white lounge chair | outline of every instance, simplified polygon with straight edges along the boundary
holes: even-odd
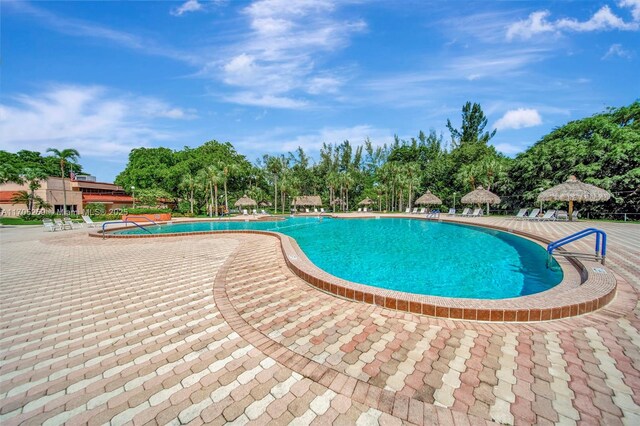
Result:
[[[411,212],[410,208],[406,208],[405,213],[407,214],[411,213]]]
[[[422,208],[420,211],[420,214],[425,214],[426,212],[426,208]]]
[[[460,212],[460,216],[469,216],[471,212],[471,208],[465,208],[461,214]]]
[[[540,209],[536,208],[534,208],[529,214],[528,216],[524,217],[524,219],[529,220],[535,220],[539,219],[537,217],[540,212]]]
[[[556,220],[555,216],[556,210],[547,210],[543,216],[538,219],[538,220],[543,221],[554,221]]]
[[[363,212],[368,212],[368,210],[365,206],[363,209]]]
[[[82,218],[85,223],[86,223],[88,228],[93,228],[97,226],[97,225],[89,216],[85,215],[83,215]]]
[[[574,210],[572,213],[572,219],[573,221],[577,221],[579,217],[579,210]]]
[[[518,212],[514,217],[515,219],[520,220],[525,218],[527,214],[528,209],[527,208],[523,208],[518,211]]]
[[[412,214],[418,214],[418,208],[414,208],[412,212]]]
[[[456,209],[454,208],[450,208],[448,212],[448,216],[449,215],[451,216],[456,214]]]
[[[320,211],[320,213],[325,213],[325,212],[324,208],[321,208]]]
[[[248,211],[245,209],[243,209],[242,212],[243,215],[248,215]]]
[[[63,221],[59,218],[55,218],[54,221],[55,225],[61,230],[70,229],[72,229],[71,225],[63,223]]]
[[[472,217],[478,217],[482,216],[482,209],[480,208],[476,208],[473,212],[473,213],[468,216]]]
[[[252,212],[253,215],[257,215],[257,210],[255,209],[253,209]]]
[[[358,212],[362,212],[362,208],[358,208]]]
[[[318,209],[314,207],[313,211],[315,212],[313,213],[318,213]]]
[[[64,224],[69,226],[71,230],[77,227],[81,229],[82,225],[81,223],[75,223],[69,218],[63,218],[63,222]]]
[[[426,217],[429,218],[435,219],[439,218],[440,212],[439,210],[435,209],[434,209],[427,213]]]
[[[565,221],[568,220],[568,215],[567,211],[563,210],[559,210],[557,211],[555,216],[556,220],[561,220]]]
[[[310,213],[309,209],[307,208],[305,208],[305,213]]]
[[[45,218],[41,221],[43,222],[44,229],[48,231],[53,232],[59,229],[57,225],[49,218]]]

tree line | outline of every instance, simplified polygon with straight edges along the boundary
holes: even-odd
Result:
[[[373,199],[376,210],[399,211],[413,207],[414,202],[427,188],[443,200],[443,207],[451,207],[456,199],[480,185],[500,195],[503,201],[497,209],[507,211],[532,205],[541,191],[564,181],[573,174],[581,180],[609,190],[613,196],[608,202],[582,205],[582,211],[601,216],[606,213],[640,212],[640,101],[627,106],[608,109],[600,114],[574,121],[555,129],[514,158],[506,157],[489,144],[497,131],[487,129],[487,119],[479,104],[468,102],[462,107],[462,116],[459,128],[447,119],[448,138],[431,130],[407,139],[396,137],[392,143],[380,145],[368,139],[357,145],[349,141],[324,143],[316,160],[301,148],[285,154],[264,156],[251,163],[228,142],[209,141],[196,148],[185,147],[179,151],[166,148],[138,148],[131,151],[127,165],[114,182],[127,190],[134,185],[137,198],[151,203],[157,199],[171,200],[179,211],[186,214],[215,216],[231,209],[233,201],[245,194],[257,201],[267,203],[277,212],[288,213],[293,197],[301,195],[319,195],[327,207],[334,211],[352,211],[363,198]],[[0,160],[9,155],[21,155],[0,152]]]

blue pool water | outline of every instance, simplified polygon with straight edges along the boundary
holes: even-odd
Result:
[[[561,267],[554,260],[551,268],[546,267],[547,254],[544,248],[530,241],[508,233],[483,228],[447,223],[396,218],[368,219],[338,219],[310,217],[296,217],[281,221],[259,222],[232,222],[218,221],[175,224],[146,228],[153,233],[164,233],[251,229],[281,232],[294,238],[310,260],[320,268],[338,277],[355,282],[389,289],[419,294],[466,298],[502,299],[537,293],[557,285],[563,278]],[[140,234],[145,232],[138,229],[115,231],[120,234]]]

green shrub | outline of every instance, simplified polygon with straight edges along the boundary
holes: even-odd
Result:
[[[129,215],[138,214],[151,214],[168,213],[172,213],[172,210],[167,208],[168,209],[154,208],[130,208],[132,209],[127,209],[123,210],[122,214],[131,214]]]

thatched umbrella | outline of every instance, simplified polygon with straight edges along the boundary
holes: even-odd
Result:
[[[431,190],[427,190],[424,194],[415,201],[415,204],[428,205],[438,205],[442,204],[442,201],[436,196],[429,191]]]
[[[236,201],[234,205],[236,207],[252,206],[256,206],[257,205],[256,201],[250,198],[245,194],[245,195]]]
[[[294,200],[292,204],[294,206],[322,206],[321,196],[299,196],[294,198]]]
[[[501,201],[500,197],[493,193],[487,190],[483,189],[483,186],[478,186],[477,189],[469,193],[462,197],[461,202],[464,204],[477,204],[479,205],[483,203],[487,203],[487,215],[489,210],[488,205],[491,204],[497,204]]]
[[[362,205],[366,206],[370,205],[374,203],[370,198],[366,198],[362,200],[358,205]]]
[[[268,201],[264,200],[262,201],[261,201],[257,204],[261,207],[271,207],[272,205],[272,203]]]
[[[538,197],[538,201],[569,201],[568,216],[572,221],[573,209],[573,201],[583,202],[608,201],[611,196],[609,192],[596,186],[578,181],[576,177],[572,175],[567,181],[544,191]]]

